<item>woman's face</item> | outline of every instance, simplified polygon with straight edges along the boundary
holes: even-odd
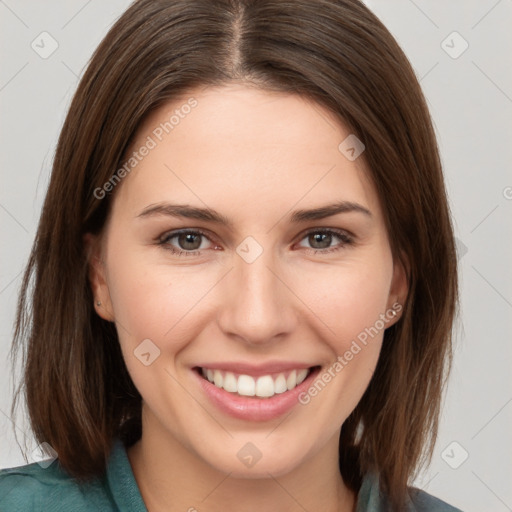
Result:
[[[393,262],[378,197],[351,137],[339,147],[350,134],[325,108],[299,97],[238,85],[198,90],[155,111],[141,127],[131,150],[135,165],[115,188],[112,211],[91,266],[91,278],[99,316],[115,321],[126,365],[143,399],[144,435],[156,436],[163,443],[177,443],[198,461],[232,475],[254,477],[282,475],[337,446],[340,428],[367,388],[379,356],[384,330],[396,321],[391,307],[405,298],[406,282],[402,268]]]

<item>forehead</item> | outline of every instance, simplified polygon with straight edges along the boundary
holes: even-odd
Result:
[[[299,202],[303,207],[343,200],[353,200],[377,208],[377,198],[361,157],[351,162],[338,147],[351,133],[338,118],[323,107],[301,96],[269,91],[236,84],[222,87],[196,89],[163,105],[149,116],[140,127],[127,157],[145,145],[151,147],[133,168],[116,193],[116,203],[120,200],[140,209],[151,203],[177,200],[194,204],[201,202],[222,211],[230,207],[249,210],[251,204],[261,214],[263,208],[291,208]]]

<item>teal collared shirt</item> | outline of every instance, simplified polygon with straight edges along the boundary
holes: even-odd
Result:
[[[148,512],[140,493],[124,446],[120,440],[115,439],[105,476],[101,479],[97,479],[92,483],[80,486],[62,469],[57,460],[44,469],[38,462],[19,467],[0,470],[0,512],[106,512],[110,511],[131,512]],[[357,512],[391,512],[386,498],[379,492],[378,475],[369,473],[364,479],[358,495]],[[411,498],[405,512],[461,512],[461,511],[422,491],[410,492]]]

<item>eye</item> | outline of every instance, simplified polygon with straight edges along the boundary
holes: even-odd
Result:
[[[306,240],[311,245],[311,249],[308,250],[313,252],[314,254],[319,253],[327,253],[336,251],[341,249],[348,245],[353,244],[353,238],[344,231],[324,228],[317,228],[306,233],[302,240]],[[332,246],[333,241],[337,240],[339,241],[337,245]]]
[[[213,243],[210,238],[205,232],[199,230],[185,229],[187,230],[174,231],[166,233],[158,239],[158,244],[165,249],[178,256],[197,256],[201,254],[201,251],[209,249],[208,242]],[[311,248],[305,247],[306,250],[314,254],[321,253],[330,253],[341,249],[354,243],[353,238],[346,231],[323,228],[316,228],[306,233],[300,241],[306,240],[310,244]],[[216,244],[212,249],[220,249]],[[331,245],[338,240],[336,245]]]
[[[166,233],[166,234],[159,238],[159,244],[174,254],[183,255],[198,255],[201,251],[208,248],[208,244],[204,245],[205,239],[211,241],[207,235],[203,232],[198,230],[183,230]],[[171,242],[175,239],[175,242]]]

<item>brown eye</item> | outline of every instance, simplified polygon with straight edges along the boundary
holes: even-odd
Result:
[[[180,248],[184,250],[197,250],[201,245],[201,241],[202,235],[199,234],[187,233],[177,235],[177,241]]]
[[[206,234],[200,231],[194,230],[185,230],[187,231],[169,232],[163,235],[159,240],[159,245],[172,252],[181,255],[195,255],[199,254],[201,250],[208,248],[208,244],[204,245],[204,241],[211,241]]]
[[[306,240],[309,246],[305,248],[315,252],[326,253],[338,250],[353,243],[353,238],[346,233],[347,232],[330,229],[317,229],[306,233],[302,240]]]
[[[308,242],[311,244],[312,248],[318,249],[322,249],[329,248],[332,242],[332,235],[327,233],[314,233],[308,235]]]

